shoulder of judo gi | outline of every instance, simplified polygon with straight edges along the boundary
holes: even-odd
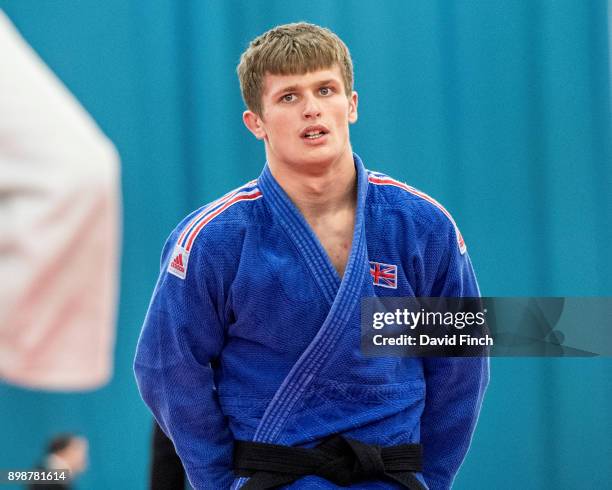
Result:
[[[380,172],[368,171],[368,179],[370,187],[370,198],[374,204],[391,208],[403,214],[405,218],[413,223],[415,227],[420,228],[419,236],[430,234],[452,237],[456,242],[461,254],[465,254],[466,246],[463,237],[454,219],[448,210],[432,197],[420,190]]]
[[[214,264],[218,269],[228,264],[235,263],[241,249],[243,240],[249,228],[261,221],[262,208],[258,200],[263,196],[255,181],[251,181],[193,212],[180,222],[167,240],[162,258],[162,267],[166,265],[168,272],[182,279],[187,278],[188,270],[194,262]]]

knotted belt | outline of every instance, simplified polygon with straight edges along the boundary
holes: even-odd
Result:
[[[236,441],[234,452],[234,470],[238,476],[251,477],[241,490],[266,490],[289,484],[307,475],[315,475],[326,479],[339,486],[347,486],[367,480],[382,480],[393,481],[410,490],[426,490],[413,473],[422,470],[422,446],[418,444],[407,444],[385,447],[365,444],[336,434],[314,448],[302,448],[254,442]]]

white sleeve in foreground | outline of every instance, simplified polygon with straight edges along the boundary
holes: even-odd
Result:
[[[119,229],[119,160],[116,150],[77,101],[27,44],[0,9],[0,279],[0,380],[27,387],[56,390],[75,390],[96,388],[109,381],[112,371],[118,275]]]

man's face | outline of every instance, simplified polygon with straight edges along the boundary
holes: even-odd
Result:
[[[328,69],[297,75],[277,75],[267,74],[264,80],[264,89],[262,97],[263,113],[261,117],[247,110],[244,115],[245,123],[258,139],[264,139],[268,160],[277,166],[288,165],[297,170],[308,170],[315,171],[319,168],[324,168],[340,158],[349,156],[352,160],[348,124],[357,121],[357,95],[355,91],[347,98],[339,66],[333,66]]]

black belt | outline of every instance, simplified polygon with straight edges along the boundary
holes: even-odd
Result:
[[[393,481],[410,490],[426,490],[413,473],[422,471],[422,446],[418,444],[407,444],[385,447],[370,445],[336,435],[326,440],[313,449],[243,441],[236,441],[234,452],[234,469],[237,475],[250,478],[241,490],[266,490],[289,484],[307,475],[315,475],[326,479],[339,486],[346,486],[367,480],[382,480]]]

